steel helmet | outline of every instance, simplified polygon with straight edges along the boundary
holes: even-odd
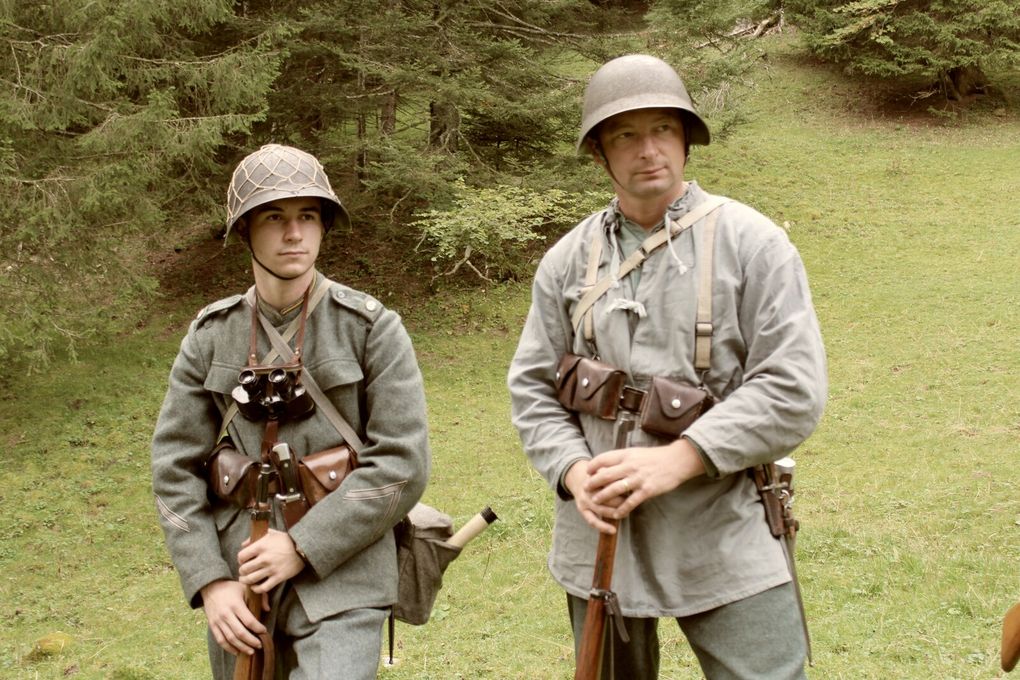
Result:
[[[336,218],[346,225],[350,224],[349,215],[332,189],[322,164],[311,154],[293,147],[276,144],[268,144],[244,158],[235,169],[227,193],[227,226],[225,240],[240,217],[255,207],[280,199],[298,197],[319,197],[332,203],[335,208],[331,211],[324,210],[323,223],[327,232]]]
[[[585,92],[580,135],[577,141],[577,151],[581,152],[586,137],[601,123],[614,115],[633,110],[652,108],[675,108],[680,110],[689,144],[709,145],[710,137],[708,127],[695,111],[692,102],[682,81],[674,69],[665,62],[655,57],[647,55],[628,55],[611,60],[598,69],[591,78]]]

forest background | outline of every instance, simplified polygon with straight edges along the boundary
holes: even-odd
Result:
[[[605,179],[572,153],[583,83],[600,62],[618,54],[650,51],[676,64],[713,132],[713,145],[696,151],[687,170],[707,188],[750,203],[787,228],[806,261],[830,355],[831,401],[821,429],[800,451],[801,578],[815,635],[816,678],[996,677],[998,626],[1005,608],[1020,597],[1020,510],[1015,472],[1020,396],[1017,371],[1020,133],[1017,111],[1020,2],[539,2],[65,1],[33,4],[0,1],[0,212],[0,375],[9,392],[0,409],[6,455],[0,481],[0,677],[205,678],[203,617],[185,608],[152,509],[146,448],[171,362],[186,321],[208,300],[243,289],[250,275],[243,245],[221,243],[224,189],[235,162],[263,142],[288,142],[319,154],[354,220],[351,230],[331,232],[321,259],[326,274],[377,295],[407,319],[426,376],[436,469],[426,499],[462,522],[487,503],[503,518],[451,567],[432,622],[423,628],[398,627],[401,663],[383,672],[394,678],[570,678],[572,655],[561,595],[544,572],[552,496],[525,462],[509,422],[503,376],[528,304],[528,280],[537,256],[565,229],[609,198]],[[663,625],[665,677],[698,677],[697,666],[674,627]]]

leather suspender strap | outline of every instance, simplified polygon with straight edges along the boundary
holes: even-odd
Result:
[[[360,454],[364,446],[362,440],[329,400],[308,371],[306,367],[302,366],[301,371],[301,382],[317,406],[356,454]],[[288,344],[265,317],[259,312],[259,321],[266,332],[273,346],[287,361],[294,355]]]
[[[600,298],[617,282],[643,263],[651,253],[666,243],[668,239],[675,237],[698,221],[730,200],[724,197],[711,195],[696,208],[670,224],[669,231],[665,228],[648,237],[621,265],[619,272],[615,277],[609,276],[597,281],[589,280],[597,269],[602,250],[601,238],[594,239],[589,258],[585,284],[586,290],[572,316],[572,327],[577,331],[582,321],[585,321],[585,339],[591,341],[594,336],[594,325],[590,318],[592,305]]]
[[[310,315],[314,309],[326,294],[332,282],[324,276],[309,298],[307,312],[304,316]],[[222,441],[227,434],[228,425],[237,414],[238,410],[236,403],[231,403],[224,415],[222,423],[217,439],[218,443]],[[284,341],[284,345],[288,347],[288,357],[290,353],[288,342],[296,334],[301,326],[301,315],[292,321],[281,336]],[[271,364],[280,354],[274,347],[262,359],[262,365]],[[246,301],[253,307],[257,306],[254,285],[245,294]],[[255,333],[254,324],[252,324],[252,333]]]
[[[257,292],[253,288],[249,290],[256,304],[250,304],[251,310],[250,333],[250,346],[248,358],[248,366],[254,369],[257,365],[257,339],[258,297]],[[298,319],[299,323],[293,354],[293,363],[297,363],[301,355],[309,307],[309,301],[311,286],[302,296],[300,315]]]

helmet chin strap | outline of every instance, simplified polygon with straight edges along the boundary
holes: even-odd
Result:
[[[258,266],[271,275],[276,278],[283,281],[290,281],[299,278],[307,273],[308,269],[298,274],[291,276],[283,276],[277,273],[261,262],[255,254],[249,243],[249,249],[253,260]]]
[[[603,149],[601,142],[597,140],[593,140],[593,151],[602,160],[602,164],[614,183],[619,184],[612,170],[607,157]]]

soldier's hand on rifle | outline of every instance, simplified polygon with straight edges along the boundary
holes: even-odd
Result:
[[[693,446],[685,439],[680,439],[668,445],[652,447],[633,447],[609,451],[599,455],[587,463],[587,477],[585,489],[593,505],[600,507],[608,506],[612,508],[608,516],[617,519],[622,519],[647,499],[672,491],[685,482],[705,472],[703,461]]]
[[[573,496],[578,511],[588,524],[600,532],[611,534],[616,532],[615,526],[604,521],[601,517],[606,517],[615,510],[616,506],[620,503],[620,499],[612,499],[606,504],[594,503],[588,489],[588,462],[583,460],[575,463],[570,467],[564,478],[564,485]]]
[[[256,593],[268,593],[271,589],[298,574],[304,569],[305,563],[296,550],[295,544],[288,533],[270,529],[266,535],[254,543],[247,539],[242,545],[242,549],[238,554],[240,582],[250,587]]]
[[[207,617],[209,627],[218,645],[230,654],[253,654],[256,649],[262,646],[257,635],[266,632],[266,628],[248,609],[244,600],[245,586],[236,581],[220,580],[206,585],[201,591],[203,607]]]

